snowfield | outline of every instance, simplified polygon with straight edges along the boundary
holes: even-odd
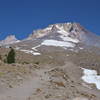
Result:
[[[41,45],[50,46],[63,47],[75,47],[75,44],[71,43],[66,41],[67,42],[54,40],[50,39],[52,40],[44,40],[41,44]]]
[[[98,90],[99,89],[100,91],[100,75],[97,75],[97,71],[83,68],[82,67],[84,75],[82,78],[82,80],[83,80],[88,83],[93,84],[95,84]]]
[[[32,51],[33,50],[22,50],[24,49],[20,50],[20,51],[30,54],[28,53],[35,55],[42,55],[40,53]]]
[[[36,49],[42,46],[40,45],[38,45],[32,48],[34,51],[39,51]]]
[[[80,40],[69,37],[62,35],[61,34],[60,38],[65,41],[69,41],[74,43],[78,43],[79,41]]]
[[[61,27],[57,25],[56,24],[56,28],[59,30],[57,32],[66,36],[70,35],[69,34],[68,32],[64,30],[63,26]]]

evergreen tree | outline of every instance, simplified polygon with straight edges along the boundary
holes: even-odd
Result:
[[[2,56],[0,54],[0,60],[2,60]]]
[[[13,48],[12,47],[7,56],[7,62],[8,64],[15,63],[15,52]]]

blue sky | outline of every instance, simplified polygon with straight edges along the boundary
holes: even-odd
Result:
[[[18,39],[21,39],[26,37],[34,30],[39,28],[43,28],[49,25],[50,24],[68,22],[78,22],[89,30],[93,32],[98,35],[100,35],[100,0],[0,0],[0,39],[2,39],[6,37],[7,35],[11,34],[15,34]]]

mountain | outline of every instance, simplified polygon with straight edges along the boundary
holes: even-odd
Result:
[[[76,38],[79,42],[87,44],[87,45],[100,46],[100,37],[98,36],[97,36],[91,32],[90,32],[83,27],[78,23],[61,23],[63,24],[59,24],[49,25],[47,28],[38,30],[37,31],[33,31],[33,33],[27,38],[30,39],[35,38],[39,38],[44,37],[48,35],[48,36],[52,34],[53,35],[57,34],[55,35],[61,35],[65,37],[66,37],[66,39],[70,38],[71,39],[75,39],[76,41]]]
[[[16,43],[20,42],[20,40],[19,40],[14,36],[16,35],[9,35],[11,36],[7,36],[4,40],[0,41],[0,45],[4,45]]]
[[[50,25],[49,26],[43,29],[36,30],[31,33],[26,39],[18,41],[15,36],[9,36],[4,40],[1,41],[0,54],[0,100],[100,100],[100,37],[89,31],[82,26],[78,23],[60,23],[56,24]],[[6,56],[11,49],[9,46],[13,48],[14,48],[16,55],[15,57],[16,63],[12,64],[7,64],[6,61]]]
[[[30,36],[23,40],[18,41],[14,35],[8,36],[4,41],[3,39],[0,43],[1,45],[5,45],[8,46],[6,45],[12,46],[16,49],[24,52],[33,54],[34,55],[39,55],[42,53],[36,51],[39,51],[36,49],[42,48],[39,50],[43,50],[45,48],[50,48],[49,51],[51,48],[55,50],[57,48],[66,50],[65,49],[73,50],[75,49],[79,50],[79,49],[95,47],[98,48],[100,47],[100,37],[95,35],[95,34],[89,31],[82,26],[78,23],[59,23],[57,24],[49,25],[49,26],[43,29],[39,29],[32,32],[32,34],[28,35]]]
[[[89,31],[82,26],[78,23],[60,23],[56,24],[50,25],[49,26],[43,29],[39,29],[32,32],[27,39],[24,39],[24,41],[30,40],[30,41],[34,39],[42,39],[43,41],[43,38],[46,39],[59,40],[69,42],[76,44],[81,43],[87,45],[100,47],[100,37],[95,35],[95,34]],[[6,39],[1,41],[0,44],[4,45],[5,44],[11,44],[19,42],[14,35],[9,35],[11,36],[6,37]]]

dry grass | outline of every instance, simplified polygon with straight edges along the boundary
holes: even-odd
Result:
[[[61,87],[65,87],[64,83],[62,82],[54,82],[54,84]]]

